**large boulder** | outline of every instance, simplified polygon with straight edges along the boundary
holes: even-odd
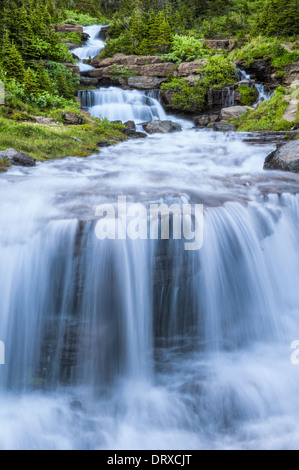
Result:
[[[267,157],[264,165],[264,169],[289,171],[290,172],[299,173],[299,141],[295,140],[283,145],[278,146],[278,148]]]
[[[4,160],[8,161],[11,165],[28,167],[32,167],[36,165],[36,160],[32,157],[26,154],[19,152],[14,149],[6,149],[8,150],[0,151],[0,160]]]
[[[201,69],[207,63],[207,59],[203,59],[199,60],[190,62],[184,62],[179,65],[177,72],[180,77],[186,77],[197,73],[197,71]]]
[[[152,77],[167,77],[170,73],[174,72],[176,67],[175,64],[168,62],[165,63],[149,64],[138,67],[138,69],[134,69],[139,71],[140,75]]]
[[[83,27],[81,26],[69,24],[62,23],[64,24],[54,26],[56,32],[69,33],[75,32],[81,35],[83,34]]]
[[[161,120],[157,120],[146,123],[143,123],[142,127],[146,132],[150,134],[159,133],[166,133],[177,132],[182,130],[182,128],[179,124],[169,120],[159,121]]]
[[[159,87],[163,81],[167,78],[150,77],[142,76],[131,76],[133,77],[129,77],[128,82],[129,87],[144,90],[154,89]]]
[[[73,125],[79,125],[83,124],[83,117],[80,116],[72,112],[67,112],[62,115],[62,118],[66,124]]]
[[[249,108],[245,106],[231,106],[233,107],[223,108],[221,111],[221,119],[225,121],[227,121],[231,119],[237,119],[243,115],[248,113]]]

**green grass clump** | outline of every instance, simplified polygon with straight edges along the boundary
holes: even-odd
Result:
[[[241,104],[245,106],[250,106],[254,104],[256,102],[257,98],[257,90],[251,88],[246,85],[242,85],[238,87],[237,91],[240,93],[241,97]]]
[[[262,36],[258,36],[243,46],[232,51],[230,58],[234,61],[243,60],[244,64],[248,66],[255,61],[261,59],[269,60],[272,67],[276,69],[280,69],[289,65],[298,60],[299,60],[299,50],[289,51],[281,44],[281,40],[273,38],[266,38]]]
[[[287,131],[299,126],[299,121],[289,122],[282,118],[289,103],[285,98],[286,93],[284,87],[279,87],[273,95],[270,100],[260,103],[256,110],[250,110],[247,114],[242,116],[237,120],[233,120],[232,123],[236,125],[238,131],[250,132],[259,131]]]
[[[72,156],[85,157],[98,150],[97,143],[102,140],[113,141],[117,141],[126,139],[120,131],[121,126],[111,123],[105,119],[91,120],[82,125],[76,126],[68,126],[57,123],[57,126],[42,125],[25,122],[18,122],[4,117],[0,117],[0,150],[4,150],[8,148],[13,148],[19,151],[30,155],[39,161],[43,161],[51,159],[57,159]],[[74,139],[79,139],[81,143]]]

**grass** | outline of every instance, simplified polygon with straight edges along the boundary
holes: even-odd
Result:
[[[233,61],[243,60],[245,65],[249,65],[253,62],[259,59],[264,59],[269,60],[274,69],[280,69],[289,65],[298,60],[299,60],[299,50],[288,51],[281,43],[281,40],[273,38],[269,39],[261,36],[258,36],[240,48],[233,50],[229,56]]]
[[[250,132],[261,131],[287,131],[299,127],[299,120],[291,122],[284,120],[283,117],[284,113],[287,108],[289,103],[285,98],[285,88],[279,87],[273,95],[270,100],[261,102],[256,110],[250,110],[247,114],[242,116],[237,120],[232,120],[232,123],[236,125],[238,131]]]
[[[75,126],[58,125],[58,126],[41,125],[24,122],[18,122],[4,117],[0,117],[0,150],[4,150],[8,148],[13,148],[21,152],[28,154],[39,161],[45,161],[51,159],[57,159],[70,156],[85,157],[99,150],[97,143],[102,140],[117,142],[125,139],[124,135],[120,132],[121,126],[110,123],[106,120],[89,120],[86,124]],[[5,170],[5,164],[1,163],[1,167]],[[82,142],[77,142],[74,138],[78,139]]]

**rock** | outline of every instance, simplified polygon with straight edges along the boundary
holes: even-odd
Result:
[[[83,43],[84,42],[86,42],[90,37],[91,36],[87,33],[83,32],[81,35]]]
[[[134,121],[128,121],[123,124],[125,125],[127,129],[136,130],[136,126]]]
[[[109,28],[109,26],[102,26],[102,27],[99,33],[99,38],[103,40],[105,40],[106,39]]]
[[[210,109],[214,109],[218,111],[219,110],[224,107],[229,107],[235,104],[235,88],[237,87],[237,83],[236,85],[229,86],[221,88],[210,88],[208,91],[208,104]]]
[[[188,62],[182,62],[178,68],[177,72],[180,77],[186,77],[197,73],[197,71],[201,68],[207,63],[206,59],[196,60],[198,61]]]
[[[62,115],[62,119],[64,120],[66,124],[73,125],[79,125],[83,123],[83,118],[80,116],[72,112],[67,112]]]
[[[272,68],[269,62],[263,59],[262,59],[255,61],[248,65],[247,66],[246,61],[241,61],[237,62],[237,66],[251,76],[251,78],[257,81],[258,82],[264,83],[271,82]]]
[[[81,77],[80,80],[80,85],[87,88],[97,86],[98,82],[99,81],[95,78]]]
[[[32,157],[28,155],[19,152],[14,149],[6,149],[8,150],[0,151],[0,158],[9,162],[13,165],[18,166],[28,167],[32,167],[36,165],[36,160]]]
[[[230,51],[234,48],[235,44],[236,41],[233,39],[226,39],[220,40],[215,39],[217,40],[206,40],[205,42],[208,47],[214,49],[225,49],[229,51]]]
[[[210,122],[210,119],[208,115],[201,115],[203,116],[198,116],[193,118],[196,127],[203,127],[207,126]]]
[[[55,25],[54,28],[56,32],[60,32],[67,33],[73,32],[77,33],[81,35],[83,34],[83,27],[81,26],[69,24],[62,23],[64,24],[59,25]]]
[[[225,132],[234,132],[236,131],[236,127],[234,125],[226,123],[220,122],[214,122],[211,126],[214,131]]]
[[[97,143],[98,148],[99,147],[108,147],[112,146],[111,142],[104,140],[103,140]]]
[[[147,136],[147,134],[145,133],[136,131],[132,129],[125,129],[123,132],[123,134],[130,138],[146,138]]]
[[[265,159],[264,169],[279,170],[287,171],[297,173],[299,173],[299,141],[296,140],[280,146]]]
[[[163,121],[155,120],[157,121],[152,121],[147,123],[143,123],[142,126],[145,131],[150,134],[159,133],[168,133],[180,131],[182,130],[182,128],[179,124],[169,120],[165,120]]]
[[[166,79],[162,78],[155,77],[139,76],[135,76],[133,77],[129,77],[128,81],[128,85],[132,88],[135,88],[145,90],[154,89],[159,87]]]
[[[135,65],[135,70],[139,71],[140,75],[150,77],[166,77],[171,73],[175,71],[175,64],[167,62],[166,63],[162,63],[150,64],[141,66],[137,69]]]
[[[297,62],[294,62],[289,66],[285,68],[286,78],[286,82],[291,83],[296,80],[299,80],[299,61],[295,61]]]
[[[237,119],[244,114],[247,114],[249,109],[248,107],[244,106],[231,106],[233,107],[223,108],[221,111],[221,119],[227,121],[231,119]]]

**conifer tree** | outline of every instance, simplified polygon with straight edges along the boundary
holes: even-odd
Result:
[[[25,73],[24,60],[23,62],[22,56],[18,50],[14,42],[10,40],[10,36],[7,30],[6,32],[1,53],[1,62],[7,76],[11,78],[14,78],[21,83],[23,81]]]

